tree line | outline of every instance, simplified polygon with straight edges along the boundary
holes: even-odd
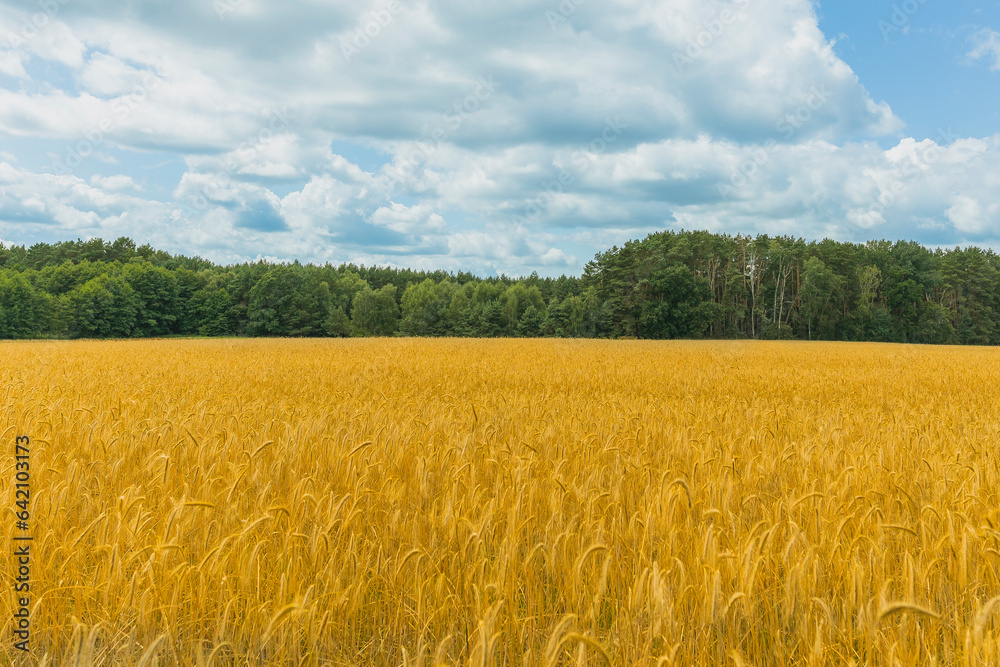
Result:
[[[380,267],[255,263],[220,266],[201,258],[172,255],[125,238],[0,247],[0,338],[106,338],[184,335],[321,337],[406,335],[411,336],[796,339],[1000,345],[1000,280],[996,253],[974,247],[932,251],[916,243],[879,241],[857,244],[832,241],[810,242],[798,238],[664,231],[596,255],[579,277],[481,278],[468,273],[429,272]]]

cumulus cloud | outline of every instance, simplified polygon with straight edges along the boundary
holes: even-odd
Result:
[[[401,233],[440,233],[446,231],[447,227],[444,218],[426,205],[408,207],[398,203],[394,203],[387,207],[380,207],[370,217],[372,223]]]
[[[137,185],[131,177],[126,175],[119,175],[107,176],[95,175],[91,177],[90,182],[92,186],[111,192],[116,192],[139,189]]]
[[[573,5],[543,0],[476,3],[460,0],[389,3],[385,0],[302,0],[225,3],[225,12],[205,0],[134,3],[114,13],[97,0],[67,2],[32,39],[0,51],[0,72],[25,82],[37,61],[59,67],[60,77],[0,89],[0,135],[61,145],[44,173],[29,171],[8,155],[0,165],[0,233],[4,238],[126,234],[162,247],[225,261],[269,257],[324,262],[352,261],[511,274],[577,272],[595,251],[667,227],[855,238],[922,232],[924,241],[1000,239],[998,215],[990,203],[1000,172],[998,139],[901,140],[885,151],[875,141],[900,131],[903,125],[886,103],[872,97],[822,33],[810,0],[673,0],[656,3],[622,0]],[[103,170],[100,153],[113,150],[129,155],[165,154],[179,158],[184,170],[162,184]],[[35,6],[27,0],[10,0],[0,10],[0,21],[22,21]],[[988,57],[995,33],[974,46],[974,57]]]
[[[94,52],[78,75],[78,80],[85,89],[95,95],[113,97],[117,97],[133,90],[139,90],[153,80],[148,74],[116,57],[100,52]]]

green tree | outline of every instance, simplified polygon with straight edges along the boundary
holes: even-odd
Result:
[[[340,273],[337,286],[331,285],[331,292],[335,292],[336,300],[335,305],[341,306],[346,314],[350,316],[355,296],[360,292],[369,287],[368,283],[358,275],[358,273],[349,269],[347,269]]]
[[[233,313],[234,302],[230,294],[225,288],[221,288],[216,284],[210,284],[194,293],[191,298],[191,310],[193,314],[192,320],[193,324],[191,333],[197,333],[203,336],[227,336],[232,334],[235,330]]]
[[[179,318],[178,282],[175,273],[162,267],[156,267],[147,262],[134,262],[125,265],[121,274],[134,290],[137,310],[134,336],[156,336],[174,333],[174,328]]]
[[[537,309],[533,304],[529,304],[525,310],[518,323],[517,330],[517,335],[524,337],[536,337],[541,334],[542,326],[544,319],[544,314]]]
[[[74,289],[64,297],[69,311],[69,326],[71,334],[76,336],[102,338],[117,338],[130,337],[135,330],[138,310],[138,300],[134,290],[124,277],[106,273],[92,279],[83,285]]]
[[[218,290],[217,282],[220,274],[214,271],[204,270],[197,272],[184,267],[179,267],[171,271],[175,278],[177,286],[177,298],[176,317],[174,328],[176,333],[187,335],[197,334],[201,325],[199,321],[196,297],[210,281],[215,281]],[[228,335],[228,331],[220,335]]]
[[[395,333],[398,327],[400,315],[398,306],[396,302],[396,285],[386,285],[376,291],[367,286],[355,294],[352,306],[352,325],[356,335],[369,336],[390,336]]]
[[[248,333],[257,336],[286,336],[290,337],[319,336],[327,334],[332,310],[332,298],[328,284],[320,281],[315,273],[300,265],[277,266],[267,272],[250,291],[248,309]]]
[[[453,295],[457,288],[448,279],[438,284],[429,278],[420,283],[409,286],[403,294],[401,301],[402,305],[402,321],[399,329],[405,334],[412,336],[444,335],[447,325],[448,311]]]
[[[802,287],[800,291],[801,310],[806,326],[809,339],[812,339],[814,330],[819,331],[822,327],[829,308],[834,291],[839,288],[842,278],[829,269],[821,259],[812,256],[805,263],[802,275]]]
[[[643,338],[662,339],[702,337],[708,327],[710,311],[704,304],[711,304],[711,290],[706,281],[694,277],[687,267],[676,265],[654,271],[639,287],[642,297],[637,333]]]
[[[98,263],[85,260],[77,263],[67,260],[60,264],[45,266],[39,270],[37,279],[39,287],[54,296],[61,296],[84,284],[90,280],[108,271],[108,265],[102,262]]]
[[[455,336],[471,336],[473,332],[472,320],[473,316],[472,300],[475,292],[475,283],[470,282],[456,288],[451,297],[445,316],[445,334]]]
[[[338,305],[332,308],[329,316],[324,324],[325,331],[328,336],[335,337],[347,337],[351,335],[351,328],[350,321],[342,306]]]
[[[0,269],[0,338],[9,339],[17,339],[39,337],[47,330],[49,321],[52,316],[53,306],[51,297],[35,288],[20,272]]]
[[[502,335],[504,330],[502,308],[498,300],[491,300],[486,303],[475,305],[475,334],[484,337],[497,337]]]

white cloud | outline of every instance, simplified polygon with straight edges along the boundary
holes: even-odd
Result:
[[[886,152],[873,141],[899,131],[903,125],[886,103],[873,98],[823,35],[810,0],[674,0],[656,3],[628,0],[584,3],[564,22],[549,23],[552,0],[470,3],[466,0],[429,0],[405,5],[349,63],[341,50],[383,0],[301,0],[238,3],[221,19],[206,0],[133,4],[125,14],[78,0],[64,5],[50,26],[14,51],[0,51],[0,72],[25,79],[35,58],[69,72],[64,77],[0,90],[0,135],[63,145],[54,158],[71,173],[60,177],[26,170],[9,154],[0,165],[0,232],[6,238],[79,234],[131,237],[169,249],[226,261],[267,256],[318,261],[351,261],[515,274],[580,271],[582,261],[601,249],[667,226],[852,239],[926,231],[925,239],[999,240],[998,217],[990,202],[1000,180],[1000,138],[923,143],[904,138]],[[98,154],[121,161],[153,151],[181,158],[185,171],[159,187],[169,201],[155,201],[146,178],[104,172]],[[993,58],[996,33],[990,33],[969,56]]]
[[[131,177],[126,175],[103,176],[99,175],[93,175],[90,180],[92,186],[111,192],[116,192],[139,189],[137,185]]]
[[[972,38],[973,47],[967,54],[969,58],[976,61],[981,60],[986,60],[992,71],[1000,71],[1000,33],[990,29],[983,29],[975,34]]]
[[[1000,231],[1000,207],[995,203],[984,204],[978,200],[966,195],[959,195],[954,198],[954,203],[946,212],[947,218],[958,231],[975,236]]]
[[[99,96],[118,97],[132,91],[141,89],[144,85],[144,77],[147,82],[154,80],[149,74],[128,64],[120,59],[101,52],[94,52],[81,71],[78,78],[82,86],[91,93]]]
[[[57,62],[73,69],[79,69],[82,65],[86,47],[83,41],[79,39],[74,30],[61,21],[53,20],[28,41],[28,47],[31,52],[44,59]],[[34,11],[33,16],[37,17],[38,13]]]
[[[370,217],[371,222],[376,225],[390,229],[397,232],[409,234],[432,233],[440,233],[446,231],[447,226],[444,218],[426,205],[421,205],[409,207],[396,203],[378,208]]]
[[[27,78],[20,55],[16,51],[8,50],[0,50],[0,72],[12,77],[23,78]]]
[[[555,266],[566,267],[573,266],[576,262],[576,257],[567,256],[562,250],[555,248],[551,248],[543,254],[541,258],[543,263],[547,266]]]

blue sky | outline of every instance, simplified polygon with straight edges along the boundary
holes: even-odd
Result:
[[[949,128],[963,136],[988,137],[1000,130],[1000,73],[990,70],[988,62],[967,57],[978,35],[986,28],[1000,29],[1000,4],[959,0],[928,0],[914,3],[862,0],[841,0],[817,4],[820,29],[836,43],[835,51],[856,73],[873,97],[887,101],[906,124],[903,134],[921,139],[938,137],[939,131]]]
[[[910,238],[929,245],[1000,245],[1000,7],[970,1],[650,0],[285,0],[136,0],[125,5],[101,0],[0,0],[0,241],[16,244],[125,235],[161,248],[227,263],[261,259],[378,264],[511,275],[577,273],[599,251],[658,230],[680,228],[849,240]]]

